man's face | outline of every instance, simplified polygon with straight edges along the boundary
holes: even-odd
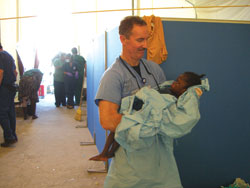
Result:
[[[147,47],[147,40],[149,36],[149,32],[148,31],[147,26],[142,26],[134,25],[130,35],[127,39],[124,35],[123,38],[122,42],[123,46],[123,50],[130,56],[130,58],[137,60],[141,59],[144,55],[145,50]]]
[[[186,89],[187,84],[185,80],[185,74],[184,76],[183,74],[179,76],[176,81],[173,82],[171,86],[171,90],[177,97],[181,95],[182,93],[186,91],[187,87]]]

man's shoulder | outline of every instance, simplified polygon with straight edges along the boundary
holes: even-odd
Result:
[[[86,62],[85,58],[83,56],[79,55],[75,55],[74,59],[79,62],[84,63]]]
[[[160,67],[159,64],[156,63],[150,60],[148,60],[143,58],[140,60],[144,61],[142,62],[150,66],[155,67]]]
[[[3,57],[1,58],[6,57],[12,59],[13,59],[13,58],[8,52],[3,50],[3,51],[0,52],[0,57]]]
[[[121,69],[124,67],[122,67],[120,62],[119,59],[117,59],[108,67],[107,71],[114,72],[120,72],[124,69]]]
[[[55,64],[60,64],[61,63],[61,59],[59,58],[56,59],[52,62]]]
[[[54,64],[60,60],[60,58],[56,57],[52,59],[52,63],[54,63]]]
[[[104,76],[108,77],[107,76],[114,79],[115,78],[120,79],[118,78],[123,77],[124,73],[124,71],[121,66],[121,62],[120,64],[119,61],[116,59],[107,69],[104,73]]]
[[[150,69],[153,71],[158,71],[156,72],[161,71],[159,72],[163,71],[160,65],[150,60],[143,59],[143,63]]]
[[[15,61],[11,55],[6,51],[1,51],[0,54],[0,62],[2,65],[3,67],[3,64],[8,65],[10,64],[11,66],[15,66]]]

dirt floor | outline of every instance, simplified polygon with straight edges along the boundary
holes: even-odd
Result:
[[[83,146],[79,144],[82,142],[93,142],[92,138],[87,128],[77,128],[86,125],[86,104],[83,104],[82,111],[83,115],[82,117],[83,121],[76,121],[74,118],[77,108],[69,110],[65,107],[56,108],[54,104],[54,99],[52,94],[51,96],[47,96],[37,104],[37,111],[38,119],[32,120],[30,116],[29,120],[25,120],[21,117],[17,117],[17,133],[19,141],[10,148],[6,148],[0,147],[0,188],[102,188],[106,173],[89,173],[88,170],[105,170],[105,165],[101,162],[88,161],[91,156],[96,155],[98,152],[95,145],[91,145]],[[0,129],[0,142],[3,143],[3,138],[2,129]]]

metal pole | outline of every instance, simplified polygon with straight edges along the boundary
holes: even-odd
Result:
[[[134,0],[132,0],[132,16],[134,16],[135,15],[134,10]]]

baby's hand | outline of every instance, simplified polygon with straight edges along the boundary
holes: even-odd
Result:
[[[201,89],[199,88],[195,88],[195,90],[198,96],[200,97],[203,93]]]

